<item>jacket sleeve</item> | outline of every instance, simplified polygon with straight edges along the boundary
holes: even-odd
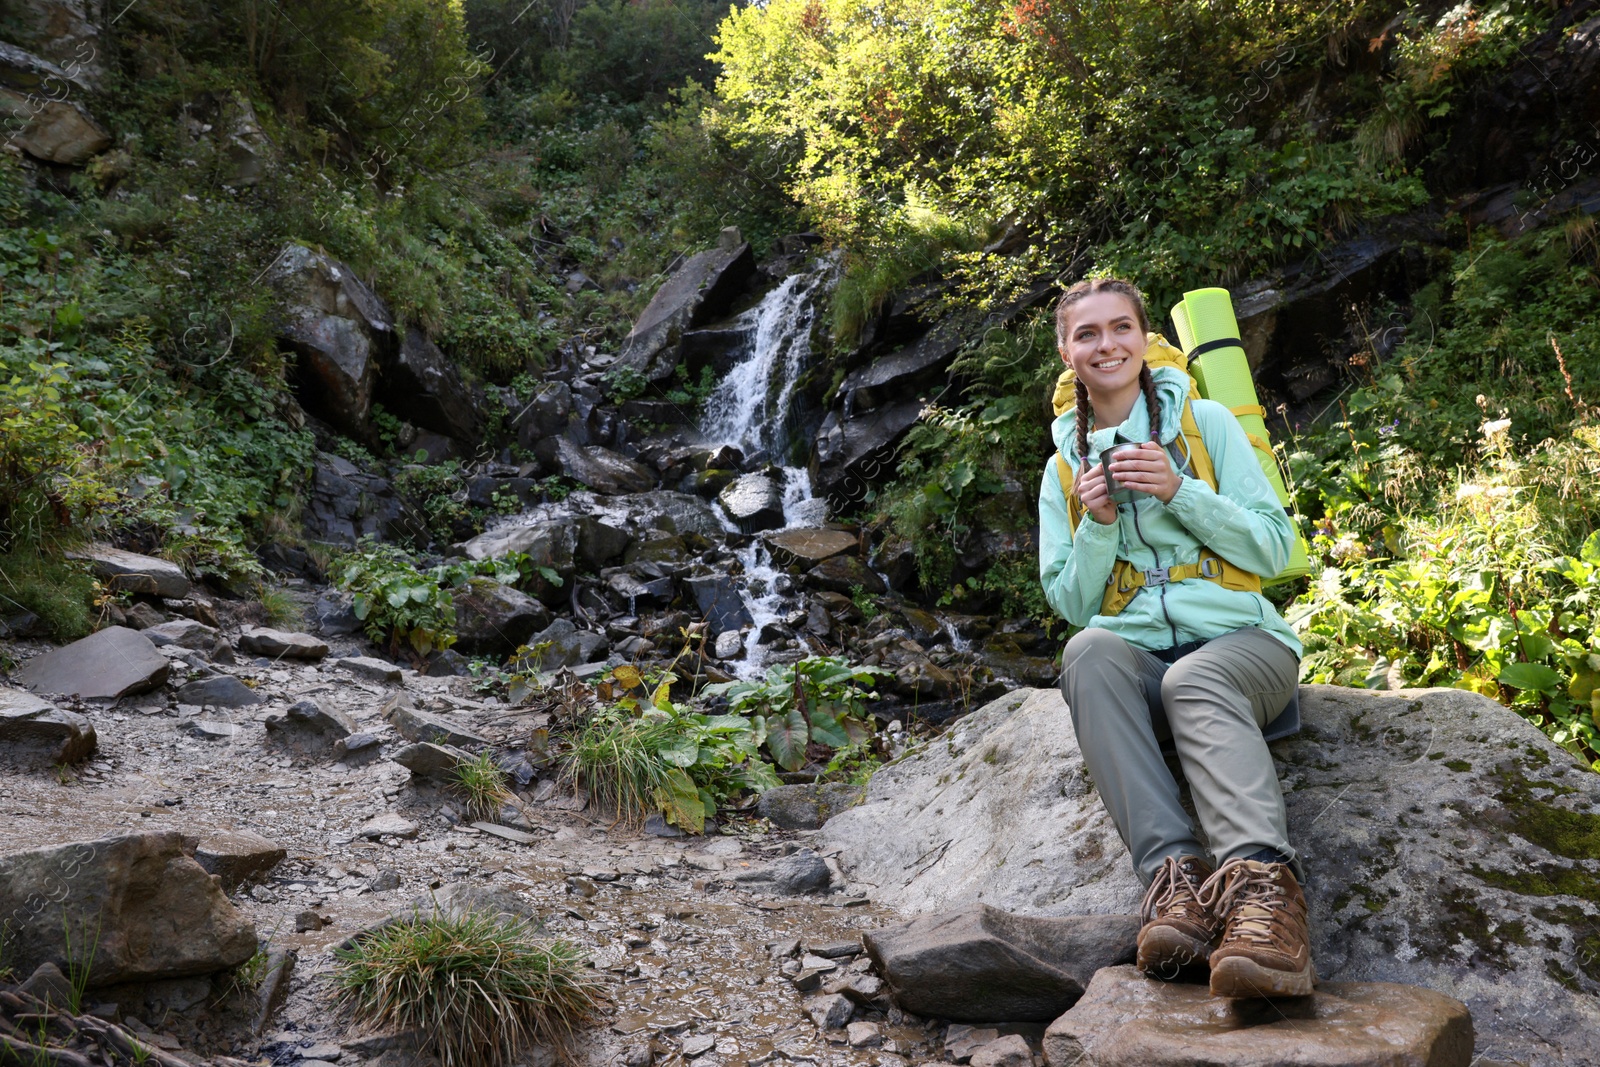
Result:
[[[1039,495],[1040,536],[1040,576],[1046,599],[1054,610],[1074,626],[1083,627],[1098,613],[1117,552],[1118,530],[1116,525],[1104,525],[1085,514],[1075,538],[1070,524],[1065,497],[1053,458],[1046,465]]]
[[[1227,409],[1208,401],[1195,401],[1191,406],[1217,475],[1219,490],[1214,491],[1202,480],[1188,476],[1167,506],[1197,540],[1232,564],[1261,576],[1275,576],[1286,564],[1294,542],[1294,529],[1258,462],[1255,451],[1238,422]]]

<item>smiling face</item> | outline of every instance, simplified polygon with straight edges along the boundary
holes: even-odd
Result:
[[[1140,392],[1139,378],[1147,342],[1137,309],[1127,296],[1113,291],[1101,291],[1088,294],[1074,301],[1066,310],[1065,342],[1060,354],[1062,359],[1084,384],[1095,407],[1097,422],[1115,414],[1114,422],[1120,422]]]

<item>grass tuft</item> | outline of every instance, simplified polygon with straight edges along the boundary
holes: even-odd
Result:
[[[352,947],[337,949],[334,979],[338,1005],[362,1024],[378,1028],[420,1029],[445,1067],[496,1067],[514,1062],[535,1042],[566,1047],[575,1026],[590,1017],[604,997],[596,981],[586,970],[579,949],[563,941],[539,939],[527,920],[469,912],[458,916],[416,914],[360,937]]]
[[[513,796],[507,786],[507,774],[495,761],[492,754],[485,752],[471,759],[458,763],[451,775],[451,788],[466,801],[469,813],[485,819],[497,818],[501,808]]]
[[[640,822],[649,814],[660,809],[659,796],[670,792],[669,775],[673,767],[662,757],[662,751],[677,739],[669,723],[636,718],[628,720],[601,714],[589,720],[572,740],[563,774],[567,780],[582,783],[597,804],[629,822]]]

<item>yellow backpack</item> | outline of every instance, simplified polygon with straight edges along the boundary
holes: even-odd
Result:
[[[1120,614],[1141,588],[1197,578],[1213,581],[1226,588],[1260,593],[1262,585],[1261,577],[1232,564],[1201,545],[1199,562],[1145,570],[1124,559],[1116,559],[1103,597],[1100,614],[1110,616]],[[1187,466],[1214,490],[1219,489],[1214,466],[1193,416],[1190,401],[1201,397],[1193,376],[1189,377],[1189,394],[1184,403],[1180,435],[1188,461]],[[1144,361],[1152,371],[1163,366],[1172,366],[1188,375],[1188,359],[1180,350],[1170,345],[1160,334],[1149,333]],[[1067,459],[1058,451],[1054,457],[1060,483],[1067,502],[1070,529],[1075,533],[1085,511],[1073,488],[1074,477]],[[1069,366],[1058,378],[1051,403],[1057,417],[1076,404],[1074,372]]]

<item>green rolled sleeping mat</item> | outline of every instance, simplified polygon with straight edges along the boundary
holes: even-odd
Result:
[[[1189,370],[1204,397],[1227,406],[1239,421],[1255,449],[1258,462],[1281,503],[1288,511],[1290,499],[1282,472],[1274,454],[1245,351],[1239,337],[1239,328],[1227,289],[1209,288],[1191,291],[1171,310],[1177,334],[1190,361]],[[1308,550],[1303,537],[1296,525],[1296,538],[1287,567],[1276,576],[1262,576],[1264,585],[1272,585],[1305,575],[1309,570]]]

